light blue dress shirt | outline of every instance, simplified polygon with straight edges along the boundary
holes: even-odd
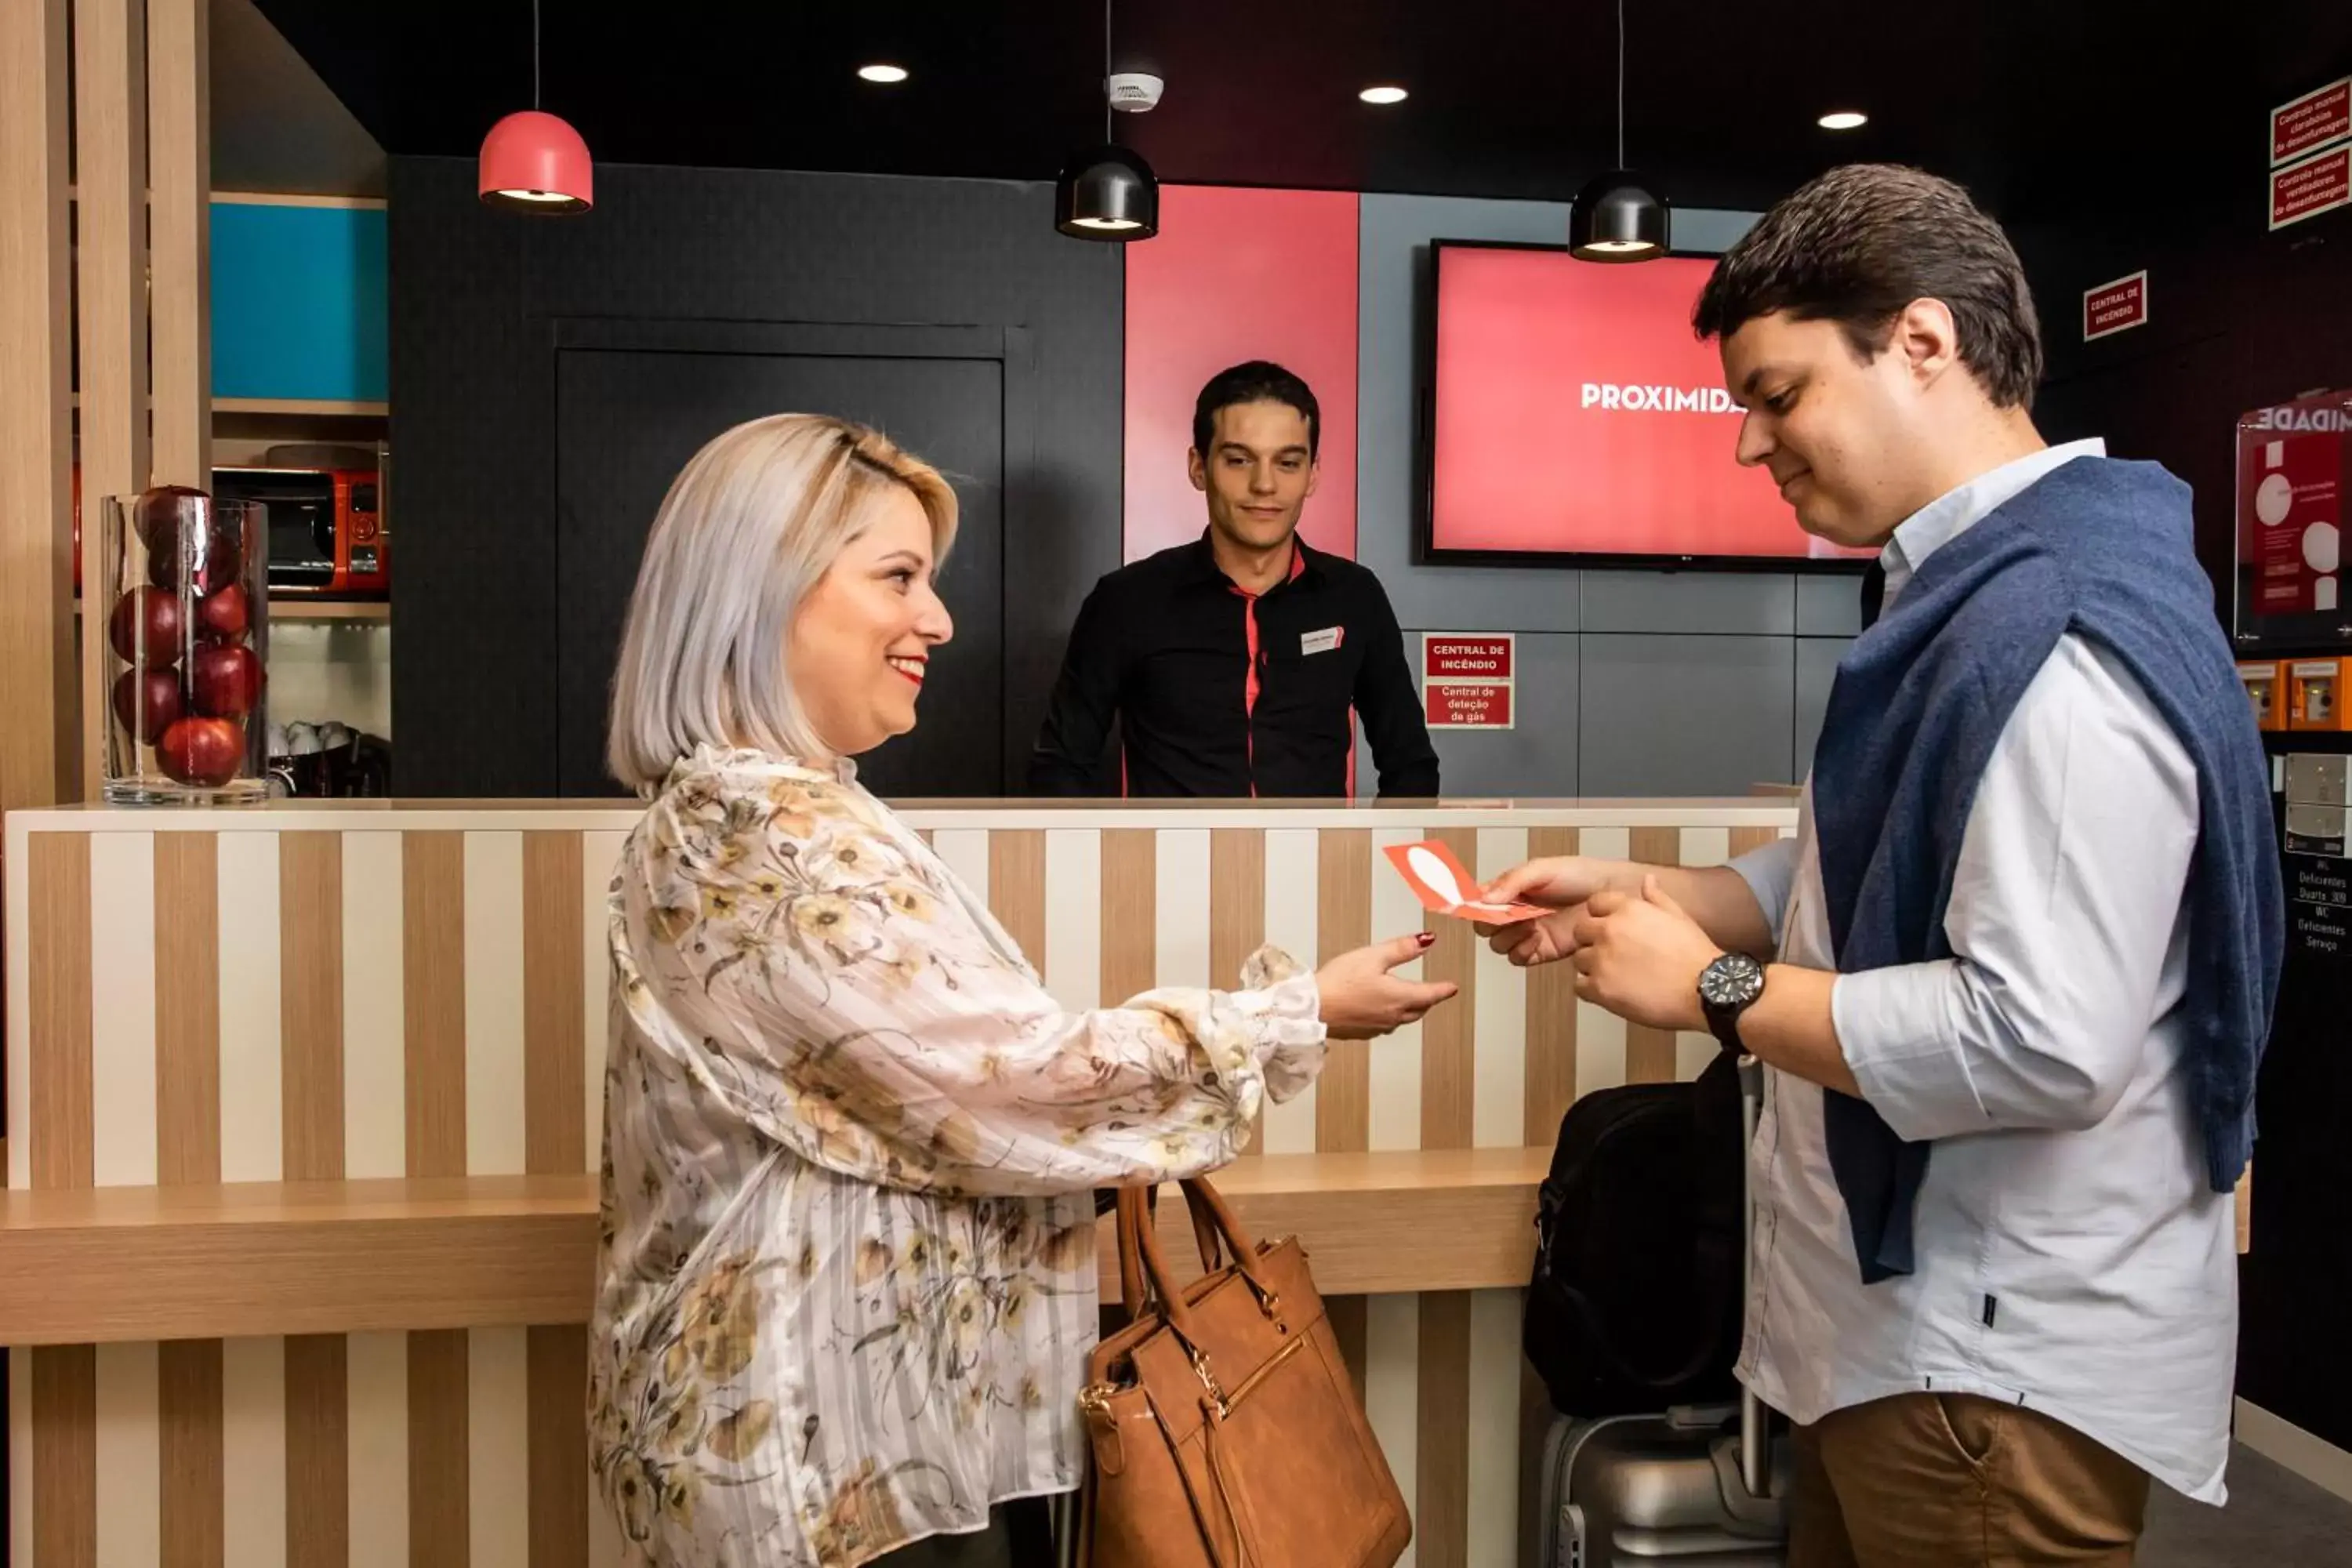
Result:
[[[1759,1209],[1741,1376],[1769,1404],[1802,1424],[1873,1399],[1917,1391],[1972,1393],[2035,1408],[2082,1431],[2195,1500],[2222,1501],[2238,1318],[2231,1195],[2210,1191],[2187,1095],[2178,1009],[2187,976],[2186,883],[2200,822],[2195,773],[2184,750],[2135,679],[2105,651],[2067,635],[2028,687],[1992,752],[1966,825],[1945,925],[1953,958],[1842,976],[1832,992],[1836,1036],[1866,1100],[1903,1138],[1936,1141],[1915,1215],[1916,1272],[1865,1287],[1826,1152],[1821,1088],[1769,1069],[1750,1166]],[[1733,862],[1770,918],[1784,963],[1835,969],[1807,787],[1799,834]],[[1906,521],[1883,552],[1889,605],[1932,552],[2057,466],[2105,448],[2095,440],[2039,451],[1959,487]]]

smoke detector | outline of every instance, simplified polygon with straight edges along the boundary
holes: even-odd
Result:
[[[1112,108],[1119,111],[1136,113],[1148,111],[1157,107],[1164,90],[1164,80],[1159,76],[1142,72],[1114,72],[1107,79],[1108,99]]]

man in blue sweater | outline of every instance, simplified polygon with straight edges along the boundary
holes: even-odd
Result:
[[[1801,1567],[2131,1562],[2151,1476],[2201,1501],[2222,1500],[2237,1321],[2231,1192],[2252,1146],[2253,1075],[2267,1034],[2284,939],[2281,896],[2262,748],[2193,554],[2188,490],[2158,467],[2108,460],[2097,440],[2046,447],[2029,413],[2042,359],[2030,290],[2006,237],[1958,187],[1910,169],[1851,165],[1821,177],[1781,204],[1721,260],[1696,315],[1744,410],[1738,459],[1766,468],[1808,531],[1882,552],[1883,605],[1839,667],[1795,837],[1715,869],[1658,868],[1572,858],[1530,862],[1488,889],[1562,911],[1494,934],[1517,963],[1571,960],[1580,995],[1650,1026],[1709,1031],[1766,1064],[1764,1106],[1749,1163],[1759,1212],[1740,1376],[1797,1426],[1790,1562]]]

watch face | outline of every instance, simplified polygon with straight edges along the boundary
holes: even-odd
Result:
[[[1703,1002],[1718,1008],[1738,1008],[1753,1002],[1762,990],[1764,975],[1762,967],[1752,956],[1734,953],[1722,956],[1708,965],[1702,974],[1699,988]]]

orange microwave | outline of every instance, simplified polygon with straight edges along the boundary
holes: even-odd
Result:
[[[256,501],[266,509],[268,552],[267,577],[270,593],[345,596],[383,594],[389,589],[388,542],[383,527],[380,477],[377,470],[238,467],[214,469],[214,500]]]

